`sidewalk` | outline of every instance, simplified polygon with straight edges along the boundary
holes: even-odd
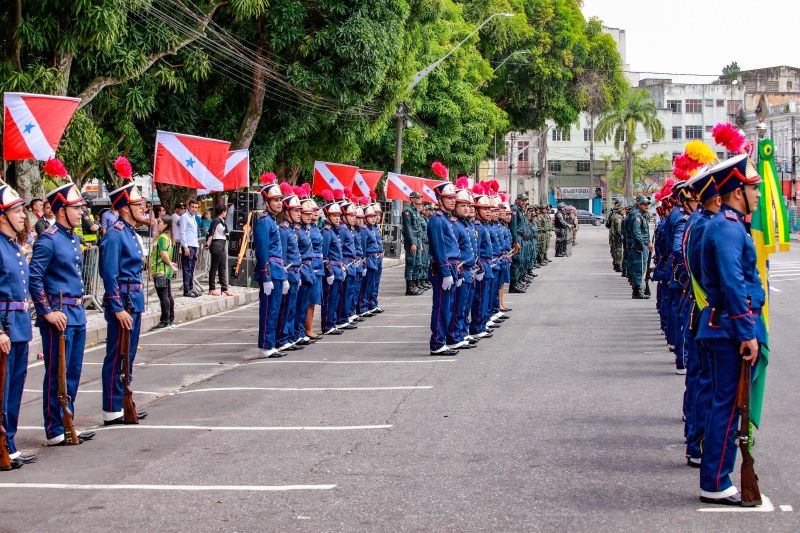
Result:
[[[197,298],[191,298],[175,295],[175,323],[181,323],[216,314],[258,301],[258,288],[251,288],[231,286],[230,290],[235,296],[212,296],[206,293]],[[105,342],[107,331],[107,326],[103,313],[96,311],[87,311],[86,348]],[[147,332],[159,322],[160,316],[160,308],[158,298],[151,293],[146,311],[142,316],[141,333]],[[41,351],[41,340],[38,328],[34,327],[29,351],[32,361]],[[404,263],[404,256],[398,259],[383,259],[384,270]]]

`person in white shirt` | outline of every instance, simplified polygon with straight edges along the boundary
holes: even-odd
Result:
[[[197,201],[193,200],[189,202],[188,209],[180,215],[179,227],[177,231],[181,245],[182,256],[183,292],[184,296],[191,297],[197,297],[201,294],[195,290],[193,283],[195,265],[199,246],[198,237],[198,230],[195,215],[199,206]]]

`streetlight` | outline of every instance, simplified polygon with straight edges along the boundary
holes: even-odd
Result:
[[[497,70],[503,66],[510,58],[516,55],[521,55],[530,54],[529,50],[520,50],[513,52],[503,59],[504,60],[493,69],[493,74],[497,72]],[[476,92],[486,83],[487,79],[484,79],[479,85],[475,87],[474,92]]]
[[[513,16],[513,13],[504,12],[492,14],[488,17],[478,26],[462,40],[452,48],[443,56],[415,74],[411,82],[408,87],[409,91],[415,87],[432,71],[464,44],[474,35],[494,18],[498,16],[509,17]],[[402,164],[402,138],[406,105],[402,101],[398,106],[397,112],[394,116],[396,123],[396,147],[394,172],[400,175]],[[398,200],[392,200],[392,223],[397,225],[400,221],[400,210],[402,202]]]

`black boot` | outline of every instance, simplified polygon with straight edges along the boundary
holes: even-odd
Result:
[[[647,299],[651,297],[651,293],[650,289],[649,282],[645,282],[645,287],[643,295],[645,299]]]
[[[415,285],[415,281],[413,280],[407,280],[406,283],[406,290],[405,295],[416,295],[420,294],[417,290]]]
[[[633,287],[632,299],[644,299],[641,288],[637,286],[638,287]]]

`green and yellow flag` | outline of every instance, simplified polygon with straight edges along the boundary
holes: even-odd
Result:
[[[759,141],[758,150],[758,172],[762,179],[760,187],[761,197],[758,208],[751,218],[751,234],[756,248],[758,270],[766,297],[761,317],[767,332],[767,343],[761,349],[761,353],[756,367],[751,394],[751,422],[759,428],[765,387],[766,369],[769,358],[769,283],[768,279],[769,269],[769,255],[777,251],[788,251],[790,238],[787,211],[774,162],[774,144],[769,138]]]

